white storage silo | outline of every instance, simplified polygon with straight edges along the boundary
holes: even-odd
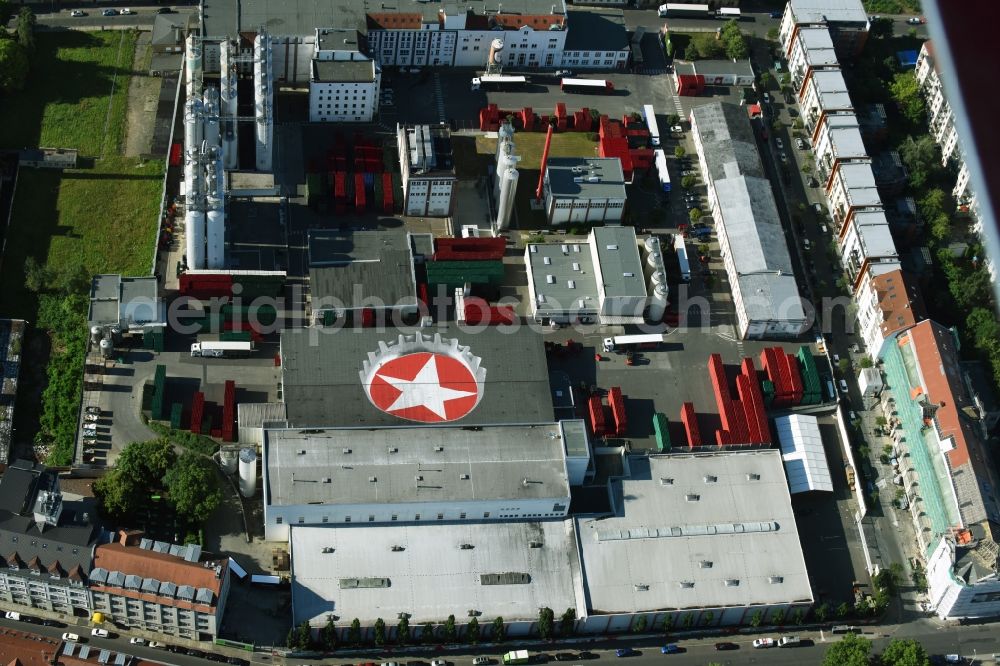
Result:
[[[207,144],[209,150],[214,148],[220,146],[219,94],[215,87],[209,87],[205,90],[204,99],[204,140]]]
[[[225,267],[224,253],[225,215],[222,203],[220,199],[209,198],[209,209],[206,216],[207,220],[206,227],[206,265],[208,269],[221,269]]]
[[[202,46],[196,39],[194,35],[189,35],[186,41],[186,77],[187,95],[189,99],[201,96],[202,70],[203,65],[202,58]]]
[[[258,171],[270,172],[272,168],[273,120],[272,114],[273,96],[272,65],[272,45],[269,36],[265,33],[261,33],[255,38],[254,51],[254,86],[255,108],[256,156],[256,166]]]
[[[90,331],[91,337],[91,343],[95,345],[100,343],[103,336],[103,331],[101,327],[96,325],[91,327]]]
[[[498,204],[497,229],[502,230],[508,229],[510,225],[510,220],[514,206],[514,199],[517,187],[519,176],[519,172],[513,168],[508,168],[501,176],[501,183],[500,194]]]
[[[655,236],[651,235],[646,237],[644,241],[644,247],[647,252],[651,252],[655,249],[659,251],[660,247],[659,239]]]
[[[185,216],[185,232],[187,265],[189,269],[196,270],[205,268],[205,211],[193,210],[189,209]]]
[[[220,450],[219,454],[220,460],[220,464],[224,473],[228,475],[235,474],[238,470],[238,465],[240,449],[238,446],[223,446]]]
[[[113,344],[111,340],[107,338],[103,338],[99,344],[101,353],[104,358],[109,358],[113,356],[114,350]]]
[[[647,266],[655,270],[659,270],[662,266],[662,258],[658,247],[649,251],[647,257]]]
[[[185,128],[185,141],[184,150],[187,151],[200,148],[203,137],[203,105],[200,99],[188,99],[185,106],[185,114],[184,118]]]
[[[220,46],[221,67],[220,82],[220,111],[221,121],[220,126],[224,163],[224,167],[230,171],[238,168],[237,130],[238,124],[235,118],[238,112],[238,80],[233,50],[234,46],[230,40],[226,40]]]
[[[663,319],[668,301],[668,290],[666,284],[654,284],[650,296],[648,314],[649,319],[653,322],[659,322]]]
[[[242,449],[239,454],[239,486],[241,494],[246,498],[253,498],[256,492],[257,462],[257,454],[254,448],[248,447]]]

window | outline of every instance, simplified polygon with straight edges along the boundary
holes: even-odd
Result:
[[[328,516],[323,516],[322,519],[322,523],[328,523]]]
[[[484,512],[483,517],[485,519],[490,517],[490,512]]]
[[[415,514],[414,520],[417,521],[418,521],[421,519],[421,515],[418,513],[419,514]]]
[[[461,512],[460,515],[460,519],[466,519],[466,512]]]
[[[282,524],[283,522],[283,518],[280,516],[279,515],[276,519],[276,524]]]
[[[443,520],[444,518],[444,514],[442,513],[438,513],[437,515],[437,519],[439,520]]]
[[[391,521],[397,521],[398,518],[396,514],[393,514],[391,517]]]
[[[350,523],[351,521],[351,516],[346,516],[345,519],[345,523]]]
[[[368,522],[374,522],[375,518],[375,516],[373,515],[369,515],[368,520]]]
[[[298,516],[298,521],[296,521],[300,524],[303,524],[304,522],[304,517],[300,516],[299,518]]]

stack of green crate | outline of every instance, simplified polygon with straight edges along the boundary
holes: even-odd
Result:
[[[183,407],[181,403],[174,403],[171,408],[170,421],[171,428],[176,430],[181,428],[182,413]]]
[[[165,391],[166,369],[165,365],[156,365],[153,384],[153,394],[151,404],[151,415],[154,420],[162,420],[164,417],[164,403]]]
[[[797,358],[799,363],[803,386],[803,397],[801,404],[806,405],[819,404],[822,400],[822,394],[821,381],[814,357],[807,346],[801,346],[797,354]]]
[[[276,321],[277,315],[276,308],[272,305],[239,305],[227,304],[222,307],[221,312],[222,317],[228,321],[240,321],[244,322],[251,321],[267,326],[272,324]]]
[[[241,288],[239,296],[246,301],[262,296],[276,298],[281,296],[284,288],[285,280],[285,274],[279,274],[275,275],[240,275],[234,276],[234,284],[239,284]]]
[[[773,402],[775,394],[775,387],[773,382],[769,380],[762,380],[761,385],[762,393],[765,407],[770,407]]]
[[[220,334],[220,341],[227,342],[227,341],[242,342],[252,342],[252,333],[249,331],[228,331]]]
[[[653,417],[653,424],[658,453],[670,452],[672,446],[669,431],[669,422],[666,416],[662,413],[656,412]]]
[[[504,276],[504,267],[502,261],[430,261],[425,264],[428,282],[431,286],[444,285],[449,289],[461,288],[465,283],[498,285],[502,283]]]
[[[308,173],[306,176],[306,187],[307,205],[314,208],[325,198],[326,194],[323,188],[321,173]]]

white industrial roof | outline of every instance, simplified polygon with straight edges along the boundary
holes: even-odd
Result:
[[[717,608],[727,606],[811,602],[812,596],[779,452],[769,448],[765,450],[695,454],[676,454],[630,459],[631,477],[616,481],[611,485],[616,516],[576,519],[590,614],[639,612],[654,609]]]
[[[840,127],[831,122],[826,129],[832,149],[834,159],[845,159],[867,157],[867,153],[855,115],[850,113],[848,118],[843,115],[838,116]]]
[[[795,414],[776,418],[775,423],[791,494],[817,490],[833,492],[833,484],[830,469],[827,461],[817,418],[809,415]]]
[[[849,94],[847,86],[842,73],[839,69],[830,69],[828,70],[819,70],[813,73],[809,83],[815,88],[822,109],[828,110],[853,108],[853,103]]]
[[[793,15],[797,23],[827,23],[848,22],[867,23],[867,14],[861,0],[790,0]]]
[[[468,610],[479,611],[481,624],[499,616],[509,621],[537,619],[539,607],[558,609],[575,608],[579,617],[584,615],[581,573],[572,520],[538,522],[446,523],[352,527],[292,526],[291,533],[293,622],[311,621],[315,626],[325,624],[328,613],[335,613],[343,624],[357,618],[369,626],[379,617],[394,625],[399,613],[410,613],[410,626],[425,622],[440,622],[453,613],[460,622],[468,621]]]
[[[838,172],[847,192],[848,205],[856,207],[864,207],[881,206],[882,202],[877,189],[876,183],[870,161],[843,163],[838,167]]]
[[[564,450],[557,423],[534,426],[489,426],[473,429],[455,426],[354,429],[300,430],[266,430],[264,461],[268,503],[274,506],[309,504],[349,504],[535,498],[570,497]]]

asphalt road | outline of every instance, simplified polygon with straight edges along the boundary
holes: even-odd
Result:
[[[197,6],[188,5],[128,6],[135,13],[128,15],[102,16],[101,12],[107,6],[119,9],[123,8],[122,3],[105,3],[105,5],[84,5],[77,7],[86,14],[81,17],[72,17],[70,13],[74,8],[69,8],[53,11],[44,11],[45,5],[36,7],[36,16],[39,27],[53,29],[72,29],[87,30],[125,28],[151,29],[157,12],[162,7],[170,7],[174,13],[182,13],[189,14],[197,12]],[[7,25],[12,28],[16,25],[16,11],[14,16]]]

